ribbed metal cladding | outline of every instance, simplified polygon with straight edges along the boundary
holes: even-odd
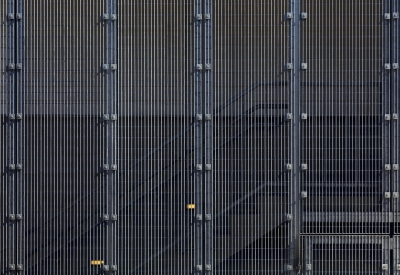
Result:
[[[119,214],[119,274],[189,274],[202,266],[202,224],[204,216],[196,216],[203,214],[201,197],[202,175],[205,170],[202,160],[202,133],[204,117],[202,111],[202,70],[196,66],[202,63],[202,21],[195,15],[202,14],[200,1],[177,0],[165,1],[134,1],[127,0],[119,2],[119,18],[118,22],[119,40],[119,106],[120,112],[118,138],[119,166]]]
[[[311,236],[302,238],[304,247],[303,256],[302,274],[390,274],[391,267],[390,258],[389,236]]]
[[[108,175],[103,166],[108,163],[108,124],[101,116],[108,113],[108,72],[101,69],[103,63],[107,63],[107,39],[106,30],[108,22],[102,20],[101,15],[107,12],[107,1],[76,1],[72,2],[43,0],[45,1],[25,1],[25,57],[23,65],[24,85],[25,92],[23,122],[25,126],[25,134],[23,138],[23,146],[25,153],[22,172],[25,176],[25,207],[23,215],[23,223],[26,229],[24,242],[26,246],[24,265],[25,274],[98,274],[100,265],[92,265],[92,259],[108,264],[109,236],[107,232],[109,222],[101,220],[103,216],[114,214],[108,212],[108,199],[109,195]]]
[[[385,63],[390,63],[390,20],[384,19],[384,13],[390,14],[390,1],[364,1],[360,2],[339,0],[330,1],[329,5],[322,1],[303,0],[301,4],[301,12],[305,15],[301,23],[301,61],[304,66],[301,70],[301,101],[300,112],[301,144],[300,162],[308,167],[301,174],[301,191],[308,193],[306,198],[302,200],[302,233],[362,234],[367,233],[389,233],[389,214],[390,198],[385,198],[385,192],[390,192],[390,176],[392,172],[385,165],[390,164],[390,118],[386,118],[385,114],[391,116],[390,107],[390,69],[385,68]]]
[[[286,265],[293,263],[290,257],[290,231],[293,214],[290,206],[291,178],[290,131],[292,121],[285,116],[291,115],[290,84],[291,71],[285,68],[290,61],[289,40],[291,21],[285,19],[285,13],[290,12],[289,1],[268,1],[250,5],[242,1],[214,1],[212,18],[213,28],[213,112],[213,221],[213,269],[216,274],[275,274],[285,271]]]

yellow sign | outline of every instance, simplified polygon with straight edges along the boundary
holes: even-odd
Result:
[[[91,265],[99,265],[104,264],[104,261],[102,260],[92,260],[91,263]]]
[[[186,207],[188,209],[195,209],[195,204],[187,204]]]

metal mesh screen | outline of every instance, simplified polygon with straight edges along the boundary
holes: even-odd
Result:
[[[379,274],[391,271],[390,270],[389,237],[377,236],[312,236],[303,238],[304,248],[304,265],[302,266],[303,274]]]
[[[106,261],[106,228],[100,217],[106,213],[107,190],[106,176],[100,168],[107,162],[106,137],[106,126],[101,119],[101,114],[106,112],[106,75],[100,68],[105,59],[105,25],[99,16],[105,11],[105,1],[80,1],[72,3],[61,1],[30,1],[25,3],[25,39],[24,86],[25,90],[23,122],[24,128],[23,146],[25,153],[23,164],[25,179],[25,205],[24,224],[26,228],[26,259],[24,268],[27,274],[69,274],[73,270],[75,274],[97,274],[99,267],[92,264],[92,260]]]
[[[383,11],[385,7],[385,1],[377,1],[359,2],[335,0],[330,3],[302,0],[301,11],[308,13],[301,23],[301,61],[307,68],[301,71],[301,134],[301,163],[307,165],[307,170],[301,173],[301,191],[307,192],[307,197],[303,202],[303,220],[302,233],[388,233],[389,209],[389,201],[384,196],[385,191],[389,191],[389,173],[384,171],[385,160],[389,164],[389,123],[383,120],[385,112],[389,115],[389,77],[383,66],[386,56],[389,52],[389,44],[386,36],[389,25],[383,22]]]
[[[189,274],[195,267],[194,258],[201,255],[195,250],[197,239],[201,238],[201,233],[196,232],[195,214],[202,212],[198,176],[195,172],[196,159],[201,164],[199,137],[200,124],[196,119],[196,106],[202,103],[195,98],[199,76],[194,70],[196,62],[195,43],[200,38],[195,36],[196,27],[194,1],[174,0],[161,2],[137,1],[123,1],[119,10],[119,52],[120,59],[119,68],[119,100],[120,116],[118,136],[118,144],[120,172],[119,185],[120,194],[119,203],[120,218],[119,223],[120,261],[119,270],[124,274]]]
[[[285,165],[290,162],[290,125],[284,118],[290,107],[289,92],[289,82],[290,74],[283,69],[289,54],[289,30],[290,22],[285,21],[284,15],[289,9],[287,1],[271,1],[249,5],[242,1],[215,1],[213,5],[213,102],[214,106],[213,115],[213,195],[213,255],[216,274],[265,274],[282,272],[286,264],[290,262],[289,244],[290,228],[286,218],[290,211],[290,175],[285,169]]]

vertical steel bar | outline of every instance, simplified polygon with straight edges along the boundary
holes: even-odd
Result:
[[[299,109],[300,101],[300,0],[291,0],[291,9],[293,16],[291,23],[290,38],[290,50],[291,62],[294,68],[291,70],[290,83],[290,101],[291,111],[293,114],[293,118],[291,121],[291,137],[290,146],[291,162],[293,169],[291,175],[291,188],[290,192],[291,210],[293,217],[291,224],[291,230],[290,242],[292,246],[290,259],[297,259],[298,262],[300,250],[299,238],[300,212],[299,200],[300,170],[300,164],[299,160],[300,146],[299,142],[300,134],[300,118],[299,120],[300,113]]]
[[[14,214],[16,209],[15,202],[15,174],[10,165],[14,165],[15,161],[15,131],[14,133],[15,125],[15,120],[11,119],[15,112],[15,76],[14,71],[10,65],[15,63],[15,21],[10,17],[14,15],[15,11],[14,0],[8,0],[7,3],[7,63],[7,73],[8,77],[7,82],[7,113],[8,117],[7,122],[7,163],[8,167],[6,168],[7,174],[7,199],[8,203],[7,210],[7,215]],[[8,218],[7,229],[7,265],[11,264],[15,264],[15,230],[13,222]]]
[[[203,253],[203,220],[202,222],[203,214],[203,187],[202,176],[205,170],[203,165],[202,148],[202,137],[203,119],[200,120],[198,115],[202,116],[203,112],[202,100],[203,78],[202,70],[204,67],[202,63],[203,59],[202,56],[202,42],[203,38],[202,29],[202,0],[195,0],[195,14],[193,19],[195,23],[194,56],[195,64],[193,64],[194,72],[194,113],[193,115],[195,119],[194,140],[194,172],[193,174],[195,178],[194,181],[195,186],[194,191],[194,204],[196,205],[195,212],[196,217],[193,217],[195,226],[195,251],[194,256],[196,268],[194,267],[198,272],[203,266],[203,261],[202,257]]]
[[[24,66],[24,26],[25,22],[24,15],[24,0],[18,0],[15,8],[16,18],[18,19],[16,22],[16,66],[17,70],[16,77],[16,104],[15,115],[17,120],[15,124],[16,128],[16,161],[17,165],[22,165],[22,170],[17,170],[16,179],[17,182],[16,187],[16,199],[17,203],[16,210],[17,214],[21,214],[23,218],[25,215],[25,196],[24,173],[25,169],[24,160],[24,150],[23,146],[24,142]],[[25,229],[25,219],[21,219],[17,224],[16,230],[17,234],[16,238],[17,244],[17,254],[16,256],[17,264],[25,265]],[[19,68],[18,64],[21,64],[23,68]]]
[[[382,175],[382,188],[383,188],[381,196],[384,197],[384,192],[390,192],[390,171],[386,171],[385,165],[391,165],[390,148],[390,118],[388,121],[385,116],[387,115],[391,116],[390,95],[390,79],[391,71],[386,68],[384,64],[390,64],[391,69],[390,44],[390,39],[391,35],[390,30],[390,20],[385,18],[385,14],[391,14],[390,4],[390,0],[383,0],[382,3],[383,7],[382,22],[382,44],[382,56],[383,64],[381,64],[383,72],[382,77],[382,107],[381,111],[382,131],[382,163],[381,168],[383,172]],[[383,199],[382,211],[386,213],[390,211],[390,199]]]
[[[205,48],[204,57],[206,70],[204,75],[205,103],[205,140],[205,165],[211,165],[211,169],[215,168],[213,164],[213,121],[214,117],[213,110],[213,90],[212,79],[213,73],[212,47],[213,43],[212,38],[212,0],[205,0],[204,11],[204,15],[205,23],[204,21],[205,42],[204,40]],[[205,270],[208,271],[208,274],[212,274],[213,260],[213,216],[210,220],[206,220],[205,227]],[[213,211],[213,173],[210,171],[206,171],[205,176],[205,192],[204,196],[205,206],[205,215],[212,215]]]

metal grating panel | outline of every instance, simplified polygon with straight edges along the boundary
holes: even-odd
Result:
[[[308,236],[303,238],[304,254],[302,269],[302,274],[390,274],[390,269],[389,236]]]
[[[196,64],[201,63],[201,22],[195,19],[195,15],[201,12],[200,1],[174,0],[157,2],[125,0],[120,4],[118,25],[119,35],[119,108],[120,112],[118,137],[119,167],[119,215],[119,271],[123,274],[188,274],[195,270],[196,265],[202,265],[201,254],[201,239],[202,221],[195,220],[196,214],[202,214],[202,204],[200,196],[202,170],[197,170],[197,164],[202,165],[201,138],[202,121],[196,119],[196,114],[201,114],[201,72],[196,69]]]
[[[263,274],[278,273],[284,271],[287,264],[291,264],[290,251],[290,223],[286,214],[291,214],[290,199],[290,171],[285,168],[290,162],[290,121],[285,120],[286,113],[290,112],[290,71],[285,70],[285,63],[289,61],[289,40],[290,20],[285,21],[284,14],[290,10],[289,1],[270,1],[249,5],[242,1],[214,1],[212,21],[213,25],[213,105],[213,177],[213,221],[213,263],[216,274]]]
[[[385,193],[390,191],[390,171],[385,171],[385,164],[390,164],[389,151],[390,146],[389,133],[390,121],[385,121],[384,114],[390,114],[389,101],[389,70],[384,70],[384,63],[389,61],[389,36],[390,20],[383,20],[384,11],[389,11],[388,1],[366,1],[359,2],[339,0],[330,1],[329,5],[322,1],[306,0],[301,2],[301,11],[308,15],[301,23],[301,62],[308,67],[301,70],[301,101],[300,114],[305,115],[301,121],[301,163],[307,164],[307,170],[301,174],[301,191],[307,192],[307,198],[302,201],[302,233],[328,233],[341,234],[364,233],[389,233],[389,212],[390,199],[385,199]]]
[[[23,120],[25,131],[23,147],[25,154],[22,165],[25,178],[25,209],[23,209],[23,223],[26,228],[26,257],[23,263],[27,274],[68,274],[71,269],[76,274],[98,274],[100,266],[91,264],[92,259],[107,262],[107,223],[102,222],[101,216],[107,213],[107,175],[102,169],[103,164],[107,164],[107,126],[100,116],[107,112],[106,97],[106,73],[101,70],[101,65],[106,62],[106,26],[100,17],[106,10],[106,1],[79,1],[72,4],[65,1],[25,1],[25,56],[23,68],[25,94]]]

